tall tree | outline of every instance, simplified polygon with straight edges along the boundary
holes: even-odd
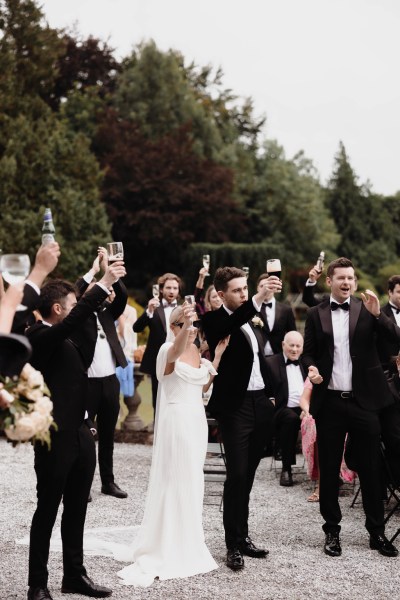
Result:
[[[124,242],[131,281],[141,286],[157,272],[179,268],[183,259],[183,252],[191,242],[205,241],[222,242],[230,240],[234,241],[245,235],[245,221],[232,197],[232,171],[193,153],[191,133],[188,127],[179,129],[155,142],[146,138],[138,127],[131,123],[120,119],[118,114],[110,112],[98,133],[94,146],[105,172],[103,196],[113,223],[113,235]]]
[[[111,233],[104,207],[99,200],[100,171],[87,138],[68,129],[67,123],[52,112],[44,99],[54,83],[56,61],[62,49],[57,33],[48,27],[35,3],[30,0],[7,0],[1,3],[0,18],[3,35],[0,39],[0,188],[2,247],[8,252],[28,252],[32,257],[40,242],[41,222],[44,206],[52,207],[58,238],[62,246],[60,273],[73,279],[85,269],[95,253],[100,241],[105,241]]]

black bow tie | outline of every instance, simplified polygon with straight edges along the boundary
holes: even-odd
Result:
[[[269,303],[263,303],[263,304],[265,307],[272,308],[272,302],[267,302]]]
[[[400,313],[400,309],[391,304],[390,303],[391,308],[396,311],[396,314],[399,314]]]
[[[169,307],[173,307],[173,308],[177,306],[177,301],[172,301],[174,302],[169,303],[165,300],[163,300],[163,307],[165,308]]]
[[[333,301],[330,304],[331,310],[334,311],[340,308],[346,311],[349,311],[349,303],[347,302],[340,304]]]
[[[300,365],[299,364],[299,360],[295,359],[297,360],[292,360],[288,358],[286,362],[286,367],[292,364],[296,366]]]

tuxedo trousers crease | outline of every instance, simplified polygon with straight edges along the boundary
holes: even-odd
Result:
[[[84,572],[82,546],[83,529],[87,507],[87,501],[95,469],[95,447],[92,435],[84,423],[78,431],[61,431],[53,433],[50,451],[39,443],[35,444],[35,469],[37,480],[37,507],[32,519],[30,534],[28,585],[32,587],[46,587],[48,578],[47,564],[49,555],[50,539],[61,501],[63,500],[62,529],[63,539],[63,555],[64,573],[74,577]]]
[[[323,528],[326,533],[340,531],[340,523],[342,516],[339,503],[339,474],[347,432],[351,439],[352,451],[360,482],[362,492],[363,506],[366,517],[365,526],[370,533],[382,533],[384,529],[384,509],[381,490],[380,435],[380,425],[377,413],[363,409],[354,398],[344,398],[328,393],[324,404],[316,418],[318,452],[320,471],[320,510],[325,522]]]
[[[88,379],[88,390],[87,403],[89,416],[93,421],[96,419],[98,435],[98,459],[100,476],[102,484],[106,485],[114,482],[113,463],[114,435],[120,409],[120,385],[118,379],[115,374],[105,377]]]
[[[225,540],[228,548],[237,547],[248,535],[249,501],[256,471],[264,451],[265,441],[265,431],[273,417],[274,407],[271,401],[267,399],[263,390],[256,392],[247,392],[240,408],[227,415],[221,415],[218,419],[225,450],[227,476],[224,484],[223,505],[224,509],[223,520],[225,531]]]

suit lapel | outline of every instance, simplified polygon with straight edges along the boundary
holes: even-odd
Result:
[[[273,331],[275,328],[276,324],[278,321],[278,319],[280,319],[282,311],[282,307],[280,303],[276,302],[275,303],[275,313],[273,326],[271,331]]]
[[[156,309],[161,321],[163,327],[165,331],[166,333],[167,331],[166,320],[165,316],[165,312],[162,304]]]
[[[333,330],[330,304],[328,301],[327,303],[323,302],[324,303],[319,304],[317,308],[320,318],[322,329],[323,332],[329,341],[329,351],[333,361],[334,346],[333,345]]]
[[[349,345],[351,345],[357,323],[360,313],[362,305],[362,301],[356,301],[353,297],[350,301],[349,318]]]
[[[279,372],[280,378],[283,384],[284,398],[288,398],[289,393],[288,380],[286,368],[286,364],[284,359],[283,352],[280,356],[279,365]]]

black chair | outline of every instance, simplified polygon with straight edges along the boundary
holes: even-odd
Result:
[[[391,465],[391,457],[382,440],[380,446],[383,465],[383,471],[385,480],[384,483],[388,492],[386,503],[389,508],[384,521],[386,525],[393,515],[400,507],[400,478],[395,473]],[[400,533],[400,528],[399,526],[394,534],[390,539],[391,543],[397,538]]]

